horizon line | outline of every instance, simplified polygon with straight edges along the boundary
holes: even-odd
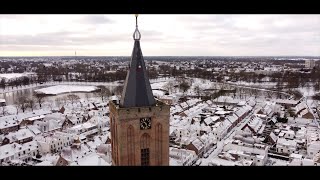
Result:
[[[319,57],[320,59],[320,55],[152,55],[148,56],[143,56],[146,57]],[[31,56],[25,55],[27,56],[0,56],[0,58],[9,57],[76,57],[73,55],[59,55],[55,56],[53,55],[35,56]],[[80,55],[82,56],[77,55],[77,57],[132,57],[129,55]]]

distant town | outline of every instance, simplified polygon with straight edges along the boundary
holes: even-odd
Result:
[[[174,56],[145,56],[144,60],[153,95],[156,100],[164,103],[170,107],[169,152],[169,166],[307,166],[320,165],[320,133],[319,128],[320,118],[320,57],[264,57]],[[87,57],[83,56],[53,57],[0,57],[0,165],[35,166],[63,166],[91,165],[111,166],[115,160],[112,159],[112,139],[110,118],[111,108],[110,102],[115,102],[122,98],[127,71],[130,69],[130,57]]]

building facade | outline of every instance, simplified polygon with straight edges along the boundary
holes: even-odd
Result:
[[[315,60],[305,60],[305,67],[311,69],[315,67]]]

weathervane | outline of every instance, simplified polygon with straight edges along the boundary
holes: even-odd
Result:
[[[138,21],[137,23],[138,14],[135,14],[136,20],[136,29],[138,26]]]
[[[136,40],[140,40],[141,36],[141,35],[138,29],[138,22],[137,17],[138,19],[138,14],[135,14],[136,20],[136,28],[133,34],[133,39]]]

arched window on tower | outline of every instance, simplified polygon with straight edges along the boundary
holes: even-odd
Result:
[[[135,156],[134,151],[135,153],[134,142],[134,129],[132,125],[130,125],[127,130],[127,137],[128,153],[128,165],[131,166],[135,165]]]
[[[162,125],[159,123],[158,122],[155,128],[157,128],[154,130],[156,130],[155,134],[156,133],[155,135],[156,139],[156,150],[155,148],[157,156],[156,157],[156,161],[157,165],[161,165],[162,163]]]
[[[141,157],[141,164],[142,166],[146,166],[150,165],[150,136],[146,133],[144,133],[141,137],[140,141]]]

